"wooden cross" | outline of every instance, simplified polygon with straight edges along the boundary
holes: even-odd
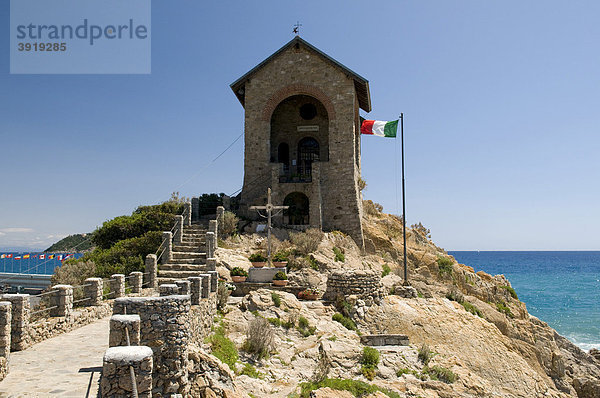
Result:
[[[267,214],[268,224],[267,228],[268,248],[268,259],[269,267],[272,263],[271,256],[271,244],[272,214],[273,210],[285,210],[289,208],[289,206],[276,206],[272,204],[271,197],[271,188],[268,188],[267,197],[267,202],[266,206],[250,206],[249,209],[252,210],[266,210]]]
[[[299,35],[300,26],[301,28],[302,24],[299,23],[299,21],[297,21],[297,22],[294,26],[293,33],[297,35],[298,37]]]

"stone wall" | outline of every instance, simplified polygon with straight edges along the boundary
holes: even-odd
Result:
[[[210,294],[209,299],[202,299],[199,305],[192,305],[191,307],[188,327],[190,332],[190,343],[194,343],[201,346],[205,337],[210,333],[217,310],[217,298],[216,294]]]
[[[345,297],[350,296],[354,296],[365,301],[369,305],[373,302],[379,302],[383,295],[383,291],[380,274],[376,272],[356,270],[357,271],[335,271],[329,275],[327,282],[327,288],[323,297],[326,300],[334,300],[339,296]]]

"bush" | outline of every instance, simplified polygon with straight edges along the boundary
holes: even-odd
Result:
[[[376,374],[376,370],[380,359],[380,353],[376,349],[369,347],[364,347],[360,362],[362,366],[361,369],[363,375],[369,380],[373,380]]]
[[[450,370],[446,368],[436,365],[430,368],[426,366],[423,370],[423,373],[428,375],[432,380],[438,380],[449,384],[454,383],[457,379],[457,375]]]
[[[84,284],[85,279],[95,276],[95,264],[90,261],[77,261],[75,262],[65,262],[61,267],[57,267],[54,269],[54,273],[51,277],[51,285],[64,284],[75,286],[79,286]],[[83,289],[79,288],[73,290],[74,300],[78,300],[83,298]]]
[[[518,297],[514,289],[510,286],[506,286],[502,285],[504,286],[500,286],[500,288],[507,290],[511,297],[518,300]]]
[[[209,215],[216,214],[216,210],[218,206],[223,206],[223,199],[224,193],[216,194],[218,193],[211,193],[209,194],[202,194],[199,198],[199,215]]]
[[[367,215],[376,216],[382,215],[381,214],[383,210],[383,206],[378,203],[374,202],[370,200],[363,200],[363,210]]]
[[[359,177],[357,183],[358,181],[358,187],[360,191],[364,191],[362,190],[366,189],[367,185],[366,181],[361,177]]]
[[[255,378],[260,379],[264,378],[264,374],[263,374],[257,370],[254,366],[248,363],[245,363],[242,369],[239,374],[242,375],[246,375],[252,378]]]
[[[239,267],[235,267],[230,271],[230,275],[233,276],[239,276],[246,277],[248,276],[248,272],[245,270]]]
[[[333,247],[333,251],[335,256],[335,261],[338,262],[345,262],[345,256],[342,249],[341,249],[336,246],[337,247]]]
[[[421,222],[417,223],[419,224],[415,224],[411,225],[411,229],[412,229],[417,233],[426,238],[430,239],[431,237],[431,235],[430,230],[423,226]]]
[[[468,302],[465,301],[461,303],[465,310],[473,314],[483,318],[483,314],[482,313],[477,307],[472,304]]]
[[[229,211],[225,211],[221,225],[219,225],[219,230],[222,237],[230,236],[235,234],[238,232],[238,228],[239,218],[233,213]]]
[[[496,307],[498,311],[502,313],[511,318],[514,318],[514,316],[511,311],[510,309],[504,301],[500,301],[502,302],[496,303]]]
[[[380,276],[384,277],[390,274],[391,270],[390,266],[386,263],[382,266],[382,275]]]
[[[273,302],[275,306],[276,307],[280,307],[281,303],[281,298],[279,294],[274,292],[270,294]]]
[[[343,325],[346,329],[354,331],[358,331],[358,329],[356,325],[352,319],[343,315],[340,313],[336,313],[332,316],[332,320],[333,320]]]
[[[418,359],[425,365],[427,365],[432,358],[433,358],[434,354],[429,348],[427,344],[424,344],[419,348],[418,353]]]
[[[400,377],[405,374],[411,374],[418,378],[421,378],[421,375],[417,371],[407,368],[400,368],[396,373],[397,377]]]
[[[228,299],[231,293],[225,282],[219,281],[217,289],[217,309],[222,312],[225,308],[227,304]]]
[[[272,325],[276,327],[280,327],[281,325],[281,320],[278,318],[267,318],[267,321]]]
[[[451,275],[453,270],[453,260],[448,257],[443,257],[445,256],[438,255],[436,262],[438,266],[440,275],[445,275],[443,274]]]
[[[247,337],[243,349],[249,353],[254,354],[260,359],[268,356],[274,347],[274,333],[268,321],[261,317],[255,317],[249,324],[247,331]]]
[[[251,262],[264,262],[268,261],[268,258],[260,253],[254,253],[248,257],[248,260]]]
[[[272,260],[278,262],[284,262],[288,261],[289,255],[290,254],[286,251],[279,251],[272,256]]]
[[[287,280],[287,276],[285,272],[283,271],[279,271],[274,275],[273,280]]]
[[[318,247],[324,236],[323,232],[319,229],[314,228],[310,228],[303,232],[294,232],[290,234],[290,239],[291,243],[295,246],[298,253],[303,255],[307,255],[317,250]]]
[[[305,317],[301,316],[298,319],[298,325],[297,329],[303,337],[307,337],[314,334],[316,330],[316,327],[312,327],[310,326],[308,321]]]
[[[328,387],[334,390],[339,390],[348,391],[356,397],[363,397],[375,393],[379,391],[391,398],[401,398],[398,393],[373,385],[371,385],[361,381],[350,379],[330,379],[326,378],[318,382],[306,382],[300,383],[301,392],[300,393],[300,398],[310,398],[310,392],[318,389]]]
[[[207,340],[211,347],[213,355],[228,365],[231,369],[235,369],[235,363],[239,360],[239,355],[236,346],[230,339],[225,336],[225,327],[221,324],[215,331],[213,335],[209,336]]]

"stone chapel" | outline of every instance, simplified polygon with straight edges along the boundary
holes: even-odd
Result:
[[[230,85],[245,110],[245,143],[244,180],[240,200],[240,212],[252,219],[258,219],[256,212],[249,210],[248,206],[265,204],[267,188],[271,187],[273,204],[291,206],[273,219],[273,224],[301,229],[316,227],[327,231],[339,230],[348,234],[363,248],[364,242],[361,220],[362,202],[358,181],[361,175],[360,124],[359,108],[371,112],[371,105],[368,81],[298,36],[297,36]]]

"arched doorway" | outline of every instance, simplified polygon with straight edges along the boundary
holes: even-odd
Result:
[[[309,201],[308,197],[304,194],[299,192],[295,192],[286,196],[283,202],[284,206],[289,206],[290,209],[284,210],[284,222],[290,225],[309,225]]]
[[[304,177],[312,176],[312,163],[315,161],[319,161],[320,155],[320,149],[319,144],[317,140],[311,137],[305,137],[299,141],[298,146],[298,159],[299,157],[298,168],[299,174]]]

